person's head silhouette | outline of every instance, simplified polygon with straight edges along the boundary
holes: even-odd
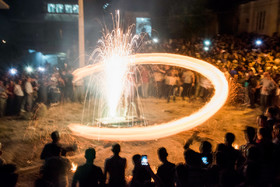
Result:
[[[230,133],[226,133],[225,138],[225,143],[227,146],[231,146],[235,139],[235,135],[234,134],[229,132]]]
[[[163,162],[167,161],[167,158],[168,154],[165,148],[163,147],[162,147],[158,149],[158,155],[159,159]]]
[[[112,151],[114,154],[115,155],[119,155],[121,149],[119,144],[114,144],[112,147]]]
[[[85,152],[85,157],[88,163],[89,162],[93,162],[93,161],[96,157],[96,152],[94,148],[88,148]]]
[[[57,143],[60,139],[59,132],[57,131],[55,131],[51,133],[51,137],[54,143]]]

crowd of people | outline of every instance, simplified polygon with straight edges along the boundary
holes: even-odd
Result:
[[[263,114],[258,117],[258,129],[247,127],[244,132],[247,143],[236,150],[232,145],[236,137],[231,133],[226,133],[225,142],[217,145],[215,152],[210,142],[206,141],[201,142],[200,153],[193,150],[189,147],[196,138],[195,134],[186,142],[184,156],[185,162],[181,164],[174,164],[167,159],[168,155],[166,148],[162,147],[158,149],[158,155],[162,164],[156,172],[152,171],[149,164],[142,163],[144,157],[138,154],[133,156],[134,168],[131,181],[125,180],[126,159],[119,156],[121,149],[119,143],[112,146],[113,156],[105,160],[104,173],[100,167],[93,165],[96,153],[94,148],[90,148],[85,151],[86,164],[78,167],[73,177],[72,186],[90,186],[103,186],[107,185],[119,187],[129,185],[133,187],[154,186],[280,186],[280,164],[279,160],[280,154],[279,96],[280,64],[280,39],[275,35],[271,37],[251,34],[244,34],[239,36],[217,35],[210,40],[210,44],[206,48],[202,38],[194,38],[190,40],[171,40],[156,44],[149,44],[139,52],[164,52],[181,54],[190,56],[204,60],[218,67],[225,75],[230,84],[236,86],[232,94],[236,94],[235,101],[252,108],[260,106]],[[59,69],[55,67],[45,66],[46,72],[24,73],[16,75],[6,74],[0,78],[0,117],[7,115],[19,115],[23,112],[31,112],[36,103],[43,103],[48,106],[53,106],[68,101],[83,102],[84,82],[73,83],[73,76],[70,69],[65,65]],[[205,77],[193,71],[165,65],[144,65],[138,67],[136,75],[139,82],[137,89],[139,96],[145,98],[150,97],[165,98],[167,102],[174,101],[179,97],[190,102],[200,98],[207,103],[214,91],[211,82]],[[76,151],[77,145],[65,147],[61,144],[58,131],[51,134],[53,141],[45,146],[40,157],[45,162],[40,171],[40,176],[35,182],[35,186],[67,186],[67,174],[71,167],[70,162],[66,156],[68,151]],[[18,177],[15,166],[7,163],[1,158],[2,152],[0,150],[0,182],[14,186]],[[260,39],[262,44],[255,44],[255,39]]]
[[[181,39],[164,41],[158,44],[151,44],[140,52],[160,52],[175,53],[189,56],[204,60],[219,68],[225,75],[234,91],[230,92],[238,97],[233,97],[232,103],[236,104],[239,103],[254,109],[258,104],[264,112],[268,106],[279,105],[279,98],[280,56],[280,47],[279,49],[280,40],[276,33],[273,37],[246,33],[238,36],[228,35],[218,35],[209,40],[202,38],[193,38],[190,40],[185,40]],[[187,95],[193,99],[201,97],[205,99],[211,95],[213,87],[209,81],[204,77],[196,72],[188,73],[184,73],[185,70],[176,67],[160,66],[150,66],[149,70],[150,80],[147,93],[154,94],[155,87],[159,87],[161,91],[162,85],[168,85],[172,84],[176,90],[182,90],[174,93],[184,98]],[[172,74],[177,77],[177,81],[170,81],[169,76],[167,76]],[[166,86],[159,94],[168,93]],[[208,42],[206,46],[205,41]]]
[[[275,35],[271,37],[252,34],[244,34],[239,36],[225,35],[218,35],[209,40],[206,51],[203,38],[194,38],[190,40],[170,40],[155,44],[149,42],[137,52],[164,52],[181,54],[190,56],[204,60],[216,66],[223,72],[230,83],[233,90],[230,94],[238,96],[233,98],[233,104],[240,103],[252,108],[257,106],[261,106],[263,113],[268,106],[278,105],[280,92],[279,86],[280,74],[280,57],[279,38]],[[73,78],[71,69],[65,64],[59,68],[51,66],[47,64],[44,72],[20,73],[16,75],[7,73],[0,78],[0,116],[7,115],[17,115],[22,111],[31,111],[36,102],[40,102],[50,106],[67,101],[77,101],[82,102],[85,91],[86,81],[72,82]],[[191,102],[196,99],[200,98],[204,101],[208,101],[214,91],[212,84],[207,78],[196,72],[189,70],[177,67],[165,65],[143,65],[138,67],[135,74],[137,75],[137,92],[139,96],[145,98],[149,97],[164,98],[170,103],[171,98],[174,102],[178,96],[183,100],[187,99]],[[263,42],[255,44],[256,39]]]
[[[0,117],[7,116],[19,115],[25,112],[32,112],[32,110],[37,103],[42,103],[49,107],[54,106],[58,104],[70,101],[83,102],[83,83],[79,82],[73,84],[73,76],[70,69],[66,65],[61,69],[54,67],[50,66],[47,64],[44,69],[44,71],[35,71],[31,73],[21,72],[17,74],[12,74],[9,72],[2,76],[0,80]]]
[[[225,134],[224,142],[217,145],[215,150],[210,142],[199,139],[196,132],[187,140],[184,146],[184,163],[172,163],[168,158],[168,152],[166,148],[162,147],[158,148],[158,157],[162,164],[158,167],[157,171],[153,171],[150,166],[154,164],[148,162],[149,154],[145,155],[135,154],[132,158],[134,166],[132,173],[132,178],[127,178],[125,174],[127,159],[120,156],[121,148],[119,144],[112,145],[112,149],[113,155],[105,160],[104,170],[94,164],[96,153],[95,149],[91,147],[85,150],[85,164],[78,166],[72,178],[71,186],[74,187],[78,184],[82,187],[86,186],[137,187],[150,187],[155,186],[164,187],[213,186],[236,186],[240,187],[245,186],[280,186],[280,125],[279,120],[280,115],[279,110],[275,107],[269,107],[264,115],[258,117],[257,124],[258,129],[248,126],[244,129],[244,136],[247,142],[238,148],[234,146],[235,135],[229,132]],[[64,187],[68,186],[68,178],[71,168],[71,163],[67,157],[68,151],[77,151],[77,145],[67,146],[61,143],[59,131],[55,131],[51,134],[52,142],[45,145],[40,156],[44,163],[39,172],[39,177],[34,183],[35,186],[42,187]],[[16,165],[8,164],[1,158],[2,151],[0,151],[0,186],[16,186],[18,175],[16,172]],[[199,152],[194,151],[191,147],[194,140],[201,141]]]

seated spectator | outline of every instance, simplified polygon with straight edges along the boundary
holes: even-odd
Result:
[[[51,157],[54,156],[58,156],[56,150],[59,149],[61,150],[61,153],[64,157],[66,153],[66,152],[70,151],[74,151],[78,148],[77,147],[76,145],[65,147],[62,146],[59,141],[60,141],[60,136],[58,131],[55,131],[51,133],[52,142],[45,145],[41,154],[40,158],[44,160],[46,160]]]
[[[280,159],[279,161],[280,155],[280,124],[277,124],[273,126],[273,132],[272,136],[273,138],[273,142],[275,146],[275,148],[273,154],[273,164],[275,175],[275,179],[274,186],[280,186]]]
[[[181,164],[176,167],[177,182],[177,186],[181,187],[188,186],[204,186],[204,173],[201,167],[201,158],[199,154],[194,151],[190,149],[189,149],[185,151],[184,156],[185,160],[185,164]]]
[[[12,164],[4,164],[0,165],[0,186],[7,187],[15,187],[18,179],[18,174],[16,172],[16,166]]]
[[[109,174],[109,186],[112,187],[122,187],[126,186],[125,176],[126,160],[126,159],[119,156],[119,154],[121,150],[121,148],[119,144],[116,144],[112,146],[112,148],[113,156],[105,160],[105,167],[104,171],[106,180],[107,174]]]
[[[158,149],[158,156],[160,160],[163,164],[160,166],[159,167],[157,171],[157,175],[160,180],[161,184],[161,186],[168,187],[174,187],[175,185],[175,164],[172,163],[167,160],[168,153],[164,147],[162,147]]]
[[[262,128],[266,127],[266,125],[267,117],[263,115],[259,115],[257,118],[257,124],[258,128]]]
[[[229,165],[227,165],[231,168],[235,168],[235,165],[238,158],[239,160],[240,154],[241,153],[232,146],[232,145],[235,139],[235,135],[231,133],[226,133],[225,138],[225,148],[224,152],[227,156],[228,162]]]
[[[248,150],[251,146],[255,146],[256,144],[255,140],[256,136],[256,132],[255,128],[247,126],[245,130],[244,131],[245,138],[246,140],[246,144],[245,144],[241,146],[240,145],[240,150],[244,157],[246,156]]]
[[[248,148],[246,156],[246,161],[243,167],[242,173],[245,180],[244,179],[244,184],[241,185],[243,186],[257,186],[257,185],[259,181],[261,169],[261,165],[259,163],[259,151],[256,146],[252,146]]]
[[[276,116],[278,111],[278,108],[274,107],[268,107],[266,111],[266,113],[267,119],[265,128],[267,128],[270,139],[271,137],[274,124],[277,122]]]
[[[0,142],[0,167],[5,164],[5,160],[1,157],[2,153],[2,144]]]
[[[227,156],[226,155],[224,152],[219,151],[215,153],[215,160],[213,165],[207,170],[206,179],[206,183],[210,185],[211,186],[218,186],[219,182],[219,175],[221,171],[227,168],[228,168]],[[223,143],[222,145],[224,145]]]
[[[58,156],[53,156],[49,157],[46,159],[41,171],[42,177],[35,181],[35,185],[36,187],[49,186],[60,187],[64,187],[68,186],[68,174],[66,174],[70,171],[71,167],[70,161],[66,158],[62,156],[61,155],[61,148],[58,146],[52,148],[52,154]]]
[[[141,165],[141,157],[139,154],[135,154],[132,159],[134,164],[133,175],[133,177],[130,184],[130,187],[144,187],[153,186],[153,184],[151,182],[151,177],[149,173],[145,167]]]
[[[86,163],[83,165],[78,167],[73,177],[72,186],[72,187],[76,187],[78,182],[80,187],[89,187],[89,186],[93,187],[104,186],[105,184],[105,178],[100,167],[96,166],[93,164],[95,157],[96,153],[94,148],[90,148],[85,151],[85,153]]]
[[[273,143],[277,146],[280,146],[280,124],[276,124],[273,126],[272,139]]]

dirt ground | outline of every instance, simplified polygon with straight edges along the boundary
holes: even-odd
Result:
[[[97,153],[96,157],[95,164],[103,168],[104,164],[104,160],[112,155],[111,146],[116,142],[89,140],[74,136],[67,127],[71,123],[79,123],[81,120],[83,105],[78,103],[66,103],[51,108],[46,112],[45,116],[35,120],[24,120],[17,117],[6,117],[0,119],[0,140],[3,150],[3,158],[9,163],[16,163],[19,175],[18,186],[33,186],[35,180],[38,176],[39,169],[43,162],[39,158],[44,144],[51,141],[49,136],[52,131],[57,130],[61,133],[61,143],[66,144],[70,144],[77,143],[79,149],[74,153],[69,153],[67,156],[70,161],[79,164],[84,163],[84,150],[89,147],[94,147]],[[118,142],[121,146],[121,156],[127,158],[127,164],[126,175],[131,176],[133,166],[131,157],[135,154],[146,154],[153,170],[156,170],[160,163],[157,157],[157,148],[165,146],[169,154],[168,159],[174,163],[181,163],[184,161],[183,156],[183,146],[190,136],[195,132],[199,133],[190,148],[197,150],[201,141],[206,140],[210,141],[214,147],[219,143],[222,143],[226,132],[233,132],[236,136],[235,144],[242,145],[245,141],[243,131],[246,125],[256,127],[256,116],[261,113],[259,109],[250,109],[240,106],[228,106],[226,105],[209,120],[194,129],[180,133],[176,135],[161,139],[148,141],[128,142]],[[203,106],[203,103],[197,101],[190,103],[187,101],[183,101],[179,98],[174,102],[167,103],[166,100],[160,99],[149,98],[142,100],[144,115],[150,125],[170,121],[191,114]],[[69,171],[69,183],[73,174]]]

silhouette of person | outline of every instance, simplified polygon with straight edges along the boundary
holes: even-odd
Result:
[[[163,164],[159,166],[158,170],[157,171],[157,175],[159,178],[162,185],[160,186],[169,187],[174,187],[175,185],[175,164],[172,163],[167,160],[168,153],[164,147],[162,147],[158,149],[158,156],[160,160]]]
[[[111,157],[106,159],[105,162],[105,167],[104,171],[105,175],[105,180],[107,176],[108,173],[109,175],[109,186],[112,187],[124,187],[126,184],[125,177],[126,159],[119,156],[120,151],[121,149],[119,144],[114,144],[112,147],[112,151],[114,155]]]
[[[85,151],[85,153],[86,163],[83,165],[78,167],[73,177],[72,186],[72,187],[76,187],[78,182],[80,187],[93,187],[104,186],[105,184],[105,178],[102,171],[100,167],[96,166],[93,164],[94,160],[96,157],[96,152],[94,148],[90,148]]]
[[[141,156],[138,154],[137,154],[132,157],[132,158],[134,165],[133,173],[133,177],[130,184],[130,187],[145,187],[150,186],[152,185],[151,181],[151,177],[149,173],[145,167],[141,165]]]
[[[4,165],[0,165],[0,186],[7,187],[12,187],[16,186],[16,185],[18,178],[18,174],[16,173],[16,169],[17,169],[15,165],[13,164],[2,164]]]
[[[75,151],[77,147],[76,146],[76,145],[65,147],[62,146],[59,141],[60,141],[60,136],[58,131],[55,131],[51,133],[52,142],[45,145],[42,152],[40,156],[41,159],[46,160],[51,157],[56,156],[58,156],[56,151],[58,150],[56,149],[60,149],[60,151],[64,157],[66,154],[66,152],[71,151]]]
[[[68,170],[69,172],[71,168],[70,161],[66,158],[61,156],[61,148],[59,146],[52,148],[52,153],[58,156],[53,156],[46,159],[41,171],[42,177],[43,178],[38,179],[35,184],[36,187],[48,186],[57,187],[63,187],[68,186]]]
[[[60,138],[59,133],[58,131],[55,131],[51,133],[52,142],[45,145],[41,154],[40,158],[46,160],[51,157],[56,156],[58,156],[56,150],[58,149],[62,150],[62,147],[60,143],[59,142]]]

